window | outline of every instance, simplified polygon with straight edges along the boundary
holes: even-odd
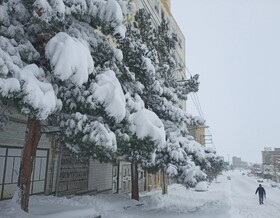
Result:
[[[159,0],[155,0],[155,4],[154,7],[157,13],[159,13],[159,9],[160,3],[159,5]]]
[[[178,43],[180,48],[182,48],[182,40],[179,36],[178,38]]]
[[[162,8],[161,13],[161,17],[162,21],[165,20],[165,14]]]

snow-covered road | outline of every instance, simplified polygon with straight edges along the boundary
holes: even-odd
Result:
[[[127,217],[171,217],[208,218],[223,218],[227,217],[234,218],[280,218],[280,188],[271,188],[271,183],[265,180],[262,184],[267,193],[267,197],[264,201],[264,205],[259,205],[258,197],[255,192],[259,184],[256,177],[249,177],[245,174],[244,176],[241,171],[230,171],[225,173],[218,178],[218,183],[212,183],[208,192],[196,192],[192,190],[186,190],[182,187],[171,187],[168,197],[159,198],[162,205],[156,203],[155,199],[153,198],[149,200],[147,195],[143,196],[143,201],[146,206],[146,210],[134,209],[130,214],[128,210],[126,214],[135,215]],[[227,180],[227,176],[231,176],[231,180]]]
[[[267,197],[264,201],[264,205],[259,205],[258,201],[258,197],[255,192],[259,184],[256,177],[249,177],[246,175],[242,176],[241,172],[235,171],[237,172],[228,172],[232,179],[233,180],[223,181],[220,186],[216,185],[212,188],[219,190],[223,189],[225,193],[227,193],[228,198],[228,202],[231,208],[230,211],[231,217],[236,218],[280,218],[280,189],[271,187],[270,182],[266,181],[262,184],[266,191]]]
[[[176,184],[169,186],[169,191],[168,195],[161,195],[161,190],[154,191],[141,194],[140,202],[132,200],[128,195],[110,194],[100,194],[93,196],[73,196],[72,198],[48,196],[32,196],[30,203],[30,214],[25,214],[18,210],[13,201],[0,201],[0,217],[11,218],[17,217],[20,218],[93,218],[100,214],[102,218],[186,218],[280,218],[280,188],[271,188],[270,182],[264,181],[263,185],[267,193],[267,198],[264,202],[264,205],[259,205],[258,201],[258,197],[255,192],[258,185],[257,178],[244,175],[239,171],[230,171],[225,173],[218,178],[219,183],[213,182],[210,186],[209,191],[205,192],[197,192],[192,189],[188,190],[181,185]],[[227,176],[231,176],[231,180],[227,180]]]

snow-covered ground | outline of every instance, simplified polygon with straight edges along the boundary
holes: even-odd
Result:
[[[254,194],[258,185],[257,178],[244,175],[240,171],[226,172],[220,176],[217,183],[212,183],[207,192],[197,192],[192,189],[188,190],[181,185],[173,185],[169,186],[168,195],[162,196],[160,190],[142,194],[140,202],[132,200],[127,195],[109,194],[101,194],[94,196],[75,196],[70,198],[49,196],[32,196],[30,203],[30,214],[25,214],[18,210],[13,200],[3,201],[0,202],[0,217],[11,218],[18,217],[22,218],[26,217],[51,218],[93,218],[100,214],[102,218],[138,218],[143,217],[147,218],[160,217],[162,218],[167,217],[177,218],[181,217],[196,218],[222,218],[226,217],[235,218],[269,218],[280,217],[280,189],[270,187],[270,182],[264,181],[263,185],[267,193],[267,198],[262,206],[258,204],[258,196]],[[231,180],[227,180],[227,176],[231,176]]]

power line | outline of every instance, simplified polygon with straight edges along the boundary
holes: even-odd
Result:
[[[196,93],[194,93],[195,98],[196,97],[198,104],[199,107],[203,118],[204,120],[204,114],[201,106],[200,101],[198,97],[198,94]]]
[[[191,92],[190,96],[198,113],[200,117],[201,116],[202,118],[202,115],[200,111],[197,103],[196,100],[192,94]]]

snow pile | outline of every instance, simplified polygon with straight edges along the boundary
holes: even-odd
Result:
[[[198,191],[207,191],[208,189],[208,182],[206,181],[200,181],[202,182],[198,182],[195,187],[195,190]]]
[[[56,197],[52,196],[35,195],[31,196],[30,205],[30,213],[26,214],[19,210],[19,207],[15,200],[0,201],[0,218],[38,218],[42,217],[47,218],[53,218],[57,217],[64,218],[77,218],[94,217],[98,215],[108,218],[124,217],[131,218],[140,218],[144,217],[151,218],[171,218],[169,217],[183,218],[187,217],[192,218],[222,218],[226,217],[233,218],[245,218],[249,217],[260,218],[266,218],[277,217],[280,208],[279,203],[279,199],[280,189],[270,187],[270,182],[264,181],[263,185],[267,192],[267,198],[261,207],[258,202],[258,196],[254,194],[258,185],[256,177],[243,176],[239,170],[226,172],[218,177],[222,183],[212,183],[207,192],[198,192],[191,188],[189,189],[179,184],[168,185],[168,195],[162,195],[160,189],[140,194],[140,201],[131,200],[130,195],[105,193],[91,196]],[[227,180],[226,176],[231,176],[232,180]]]
[[[121,50],[119,49],[114,49],[114,55],[116,59],[120,62],[123,60],[123,54]]]
[[[20,71],[20,68],[24,67],[20,57],[20,56],[17,50],[9,40],[9,39],[6,38],[2,36],[0,36],[0,73],[1,77],[3,75],[4,77],[7,76],[8,72],[15,73]]]
[[[94,64],[87,44],[85,41],[70,37],[70,36],[63,32],[59,32],[50,40],[46,46],[46,56],[50,61],[55,76],[62,80],[70,79],[74,84],[81,85],[88,80],[88,75],[92,73],[94,68]]]
[[[166,171],[167,175],[172,178],[173,177],[177,176],[178,174],[178,169],[175,165],[171,164],[168,164]]]
[[[133,4],[125,4],[121,1],[111,0],[77,0],[49,0],[51,1],[43,0],[35,0],[34,5],[33,16],[42,21],[46,22],[50,22],[54,19],[60,21],[65,19],[65,15],[77,15],[87,17],[87,19],[96,18],[104,23],[114,29],[114,33],[124,37],[126,29],[124,25],[122,24],[123,20],[123,14],[126,14],[134,9]]]
[[[6,26],[8,26],[10,23],[8,16],[8,14],[5,7],[2,5],[0,5],[0,24],[2,24]]]
[[[15,78],[10,78],[4,79],[0,78],[0,93],[5,97],[9,97],[10,95],[11,94],[15,92],[19,92],[20,90],[20,85],[19,81]]]
[[[91,121],[87,116],[77,112],[70,118],[64,122],[61,122],[61,128],[64,128],[65,134],[70,138],[72,138],[73,142],[78,146],[72,145],[70,146],[71,150],[76,151],[74,150],[79,151],[79,146],[80,141],[76,141],[76,135],[83,135],[82,141],[86,143],[93,143],[97,146],[99,147],[103,147],[109,150],[115,151],[117,147],[116,139],[115,135],[106,125],[101,123],[97,121]]]
[[[93,93],[92,97],[97,100],[100,104],[104,105],[105,109],[105,110],[109,115],[110,116],[115,118],[117,122],[119,122],[123,120],[125,116],[125,98],[120,84],[113,71],[110,70],[98,75],[97,76],[96,78],[97,82],[91,86],[91,90]],[[89,101],[93,100],[90,98],[88,98],[88,102]]]
[[[155,113],[151,111],[144,108],[130,115],[129,119],[131,124],[130,127],[131,132],[135,133],[138,137],[142,139],[146,137],[151,137],[160,147],[164,146],[166,142],[165,139],[166,135],[165,134],[164,126],[162,122]]]
[[[65,4],[64,4],[63,0],[50,0],[50,4],[51,4],[53,8],[53,12],[61,19],[64,19],[66,10]]]
[[[47,82],[41,82],[39,79],[43,80],[44,76],[44,71],[34,64],[28,65],[22,69],[22,72],[18,76],[20,80],[24,82],[22,89],[24,96],[23,101],[28,104],[32,106],[34,109],[39,110],[37,117],[43,120],[45,119],[56,110],[57,106],[60,102],[57,99],[51,84]]]
[[[0,39],[0,74],[2,78],[0,78],[0,92],[3,97],[11,98],[16,92],[18,95],[18,97],[22,97],[23,103],[27,106],[37,111],[36,115],[38,119],[44,120],[61,106],[61,102],[57,100],[56,95],[51,84],[45,79],[45,74],[43,70],[34,64],[26,65],[24,68],[18,51],[20,49],[28,49],[25,51],[34,56],[36,52],[32,53],[33,47],[27,48],[23,47],[30,44],[22,45],[19,47],[14,47],[12,43],[8,39],[1,36]],[[28,113],[30,109],[26,108],[23,108],[23,112]],[[15,77],[8,77],[12,75]]]
[[[219,213],[223,208],[228,207],[228,202],[222,191],[218,192],[196,192],[193,190],[188,190],[182,185],[175,184],[170,186],[168,195],[161,195],[161,191],[159,190],[141,194],[140,202],[131,199],[129,195],[109,194],[100,194],[92,196],[74,196],[70,198],[49,196],[31,196],[30,207],[30,213],[28,214],[18,210],[18,205],[11,203],[10,204],[4,201],[0,203],[1,216],[2,214],[6,218],[31,218],[35,217],[54,218],[58,217],[63,218],[78,218],[95,217],[99,215],[102,217],[110,218],[117,217],[138,218],[145,217],[149,218],[160,217],[164,218],[171,217],[188,217],[193,218],[194,215],[199,215],[194,217],[207,218],[212,217],[209,213],[217,208]],[[194,212],[200,212],[203,211],[206,216],[200,216],[200,213],[194,214]],[[216,218],[217,212],[212,216]]]
[[[186,166],[183,172],[184,180],[185,184],[189,187],[192,187],[196,185],[199,181],[206,180],[207,176],[204,172],[201,171],[199,166],[192,165],[194,166]]]
[[[107,1],[100,1],[99,5],[100,9],[98,13],[99,18],[103,21],[104,21],[111,24],[109,25],[115,29],[115,34],[119,34],[123,39],[125,36],[126,29],[125,27],[122,23],[123,20],[122,9],[119,4],[114,0],[109,0]]]
[[[52,16],[52,9],[50,5],[47,0],[36,0],[33,5],[35,10],[34,11],[33,15],[37,18],[38,18],[46,22],[49,22],[51,20]]]

